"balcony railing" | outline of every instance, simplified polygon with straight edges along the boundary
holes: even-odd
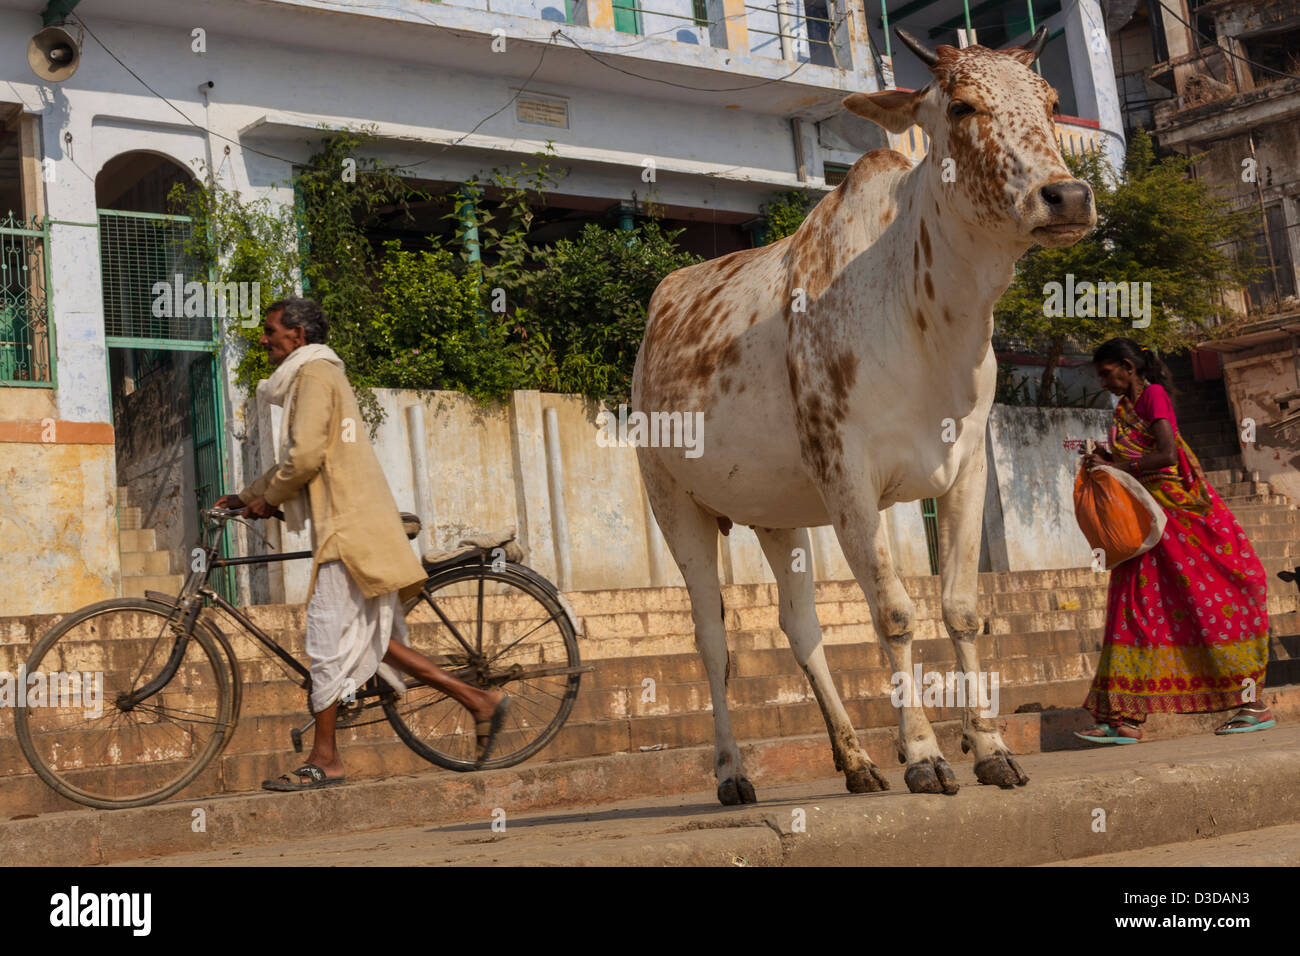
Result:
[[[536,5],[530,0],[443,0],[446,5],[478,9],[487,12],[546,20],[614,31],[623,34],[681,42],[790,61],[848,69],[853,67],[847,28],[848,0],[644,0],[550,0],[550,5]]]

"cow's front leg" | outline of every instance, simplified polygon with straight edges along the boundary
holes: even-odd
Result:
[[[920,704],[920,688],[912,693],[912,638],[916,610],[893,566],[885,528],[878,509],[874,489],[852,487],[852,482],[846,481],[824,492],[841,548],[869,603],[878,639],[885,649],[894,672],[895,685],[901,680],[903,694],[899,708],[899,738],[902,759],[906,762],[905,782],[911,792],[956,794],[958,787],[954,773],[945,761],[929,721]]]
[[[975,773],[979,782],[1008,788],[1029,782],[1001,737],[996,721],[998,674],[981,670],[976,642],[983,625],[978,609],[978,570],[987,469],[985,447],[982,439],[960,472],[951,490],[937,501],[939,564],[942,581],[942,612],[954,648],[964,694],[962,751],[974,753]]]
[[[828,728],[836,769],[845,772],[847,790],[856,793],[889,790],[889,784],[861,745],[838,693],[826,660],[820,628],[815,609],[815,592],[812,568],[794,571],[792,559],[797,549],[807,556],[810,552],[808,529],[772,529],[754,528],[777,583],[778,589],[780,626],[787,636],[797,661],[809,680]]]

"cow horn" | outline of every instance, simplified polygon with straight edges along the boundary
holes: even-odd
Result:
[[[938,54],[923,44],[901,28],[895,26],[895,33],[901,42],[928,66],[934,66],[939,60]]]
[[[1048,29],[1045,24],[1044,26],[1040,26],[1027,44],[1023,48],[1033,54],[1033,59],[1037,59],[1041,54],[1047,42],[1048,36]]]

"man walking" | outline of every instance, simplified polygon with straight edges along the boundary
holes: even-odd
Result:
[[[471,711],[480,740],[479,764],[487,759],[510,703],[502,690],[483,691],[455,678],[409,647],[401,602],[417,593],[426,576],[406,537],[398,511],[376,455],[361,425],[360,411],[338,355],[325,344],[329,325],[318,302],[290,297],[268,306],[261,343],[276,370],[268,382],[271,403],[284,408],[278,463],[237,495],[223,495],[216,506],[242,509],[245,516],[268,519],[282,506],[289,530],[301,530],[310,515],[314,557],[306,621],[306,650],[311,662],[310,706],[316,721],[312,750],[303,766],[263,783],[263,788],[280,791],[314,789],[344,782],[344,767],[334,739],[338,702],[377,672],[400,690],[404,685],[388,664],[447,694]]]

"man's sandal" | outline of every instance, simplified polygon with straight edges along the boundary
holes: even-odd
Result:
[[[328,777],[318,765],[308,763],[290,772],[282,774],[276,779],[263,781],[262,787],[266,790],[281,792],[288,792],[319,789],[344,783],[346,776]],[[309,778],[308,782],[298,782],[292,778],[305,777]]]
[[[1130,736],[1121,732],[1119,727],[1104,723],[1099,723],[1089,730],[1102,732],[1101,734],[1082,732],[1075,732],[1074,736],[1089,743],[1098,744],[1130,744],[1139,742],[1141,738]],[[1122,727],[1127,722],[1121,722]],[[1135,725],[1126,724],[1131,727]]]
[[[476,770],[481,768],[490,755],[495,745],[497,736],[504,724],[509,708],[509,697],[504,695],[497,704],[492,716],[487,720],[477,721],[475,725],[476,736],[487,736],[487,740],[480,748],[474,766]]]
[[[1215,730],[1215,735],[1223,735],[1251,732],[1273,728],[1277,722],[1271,717],[1266,720],[1261,720],[1257,714],[1243,709]],[[1246,724],[1246,726],[1232,728],[1231,724]],[[1266,708],[1262,713],[1269,713]]]

